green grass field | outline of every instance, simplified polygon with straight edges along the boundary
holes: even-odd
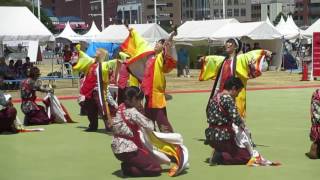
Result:
[[[248,111],[247,122],[252,132],[254,140],[263,156],[268,159],[280,161],[283,166],[277,167],[218,166],[210,167],[204,161],[210,153],[210,147],[203,145],[204,130],[207,126],[204,111],[208,96],[208,93],[182,94],[173,94],[173,99],[168,102],[168,113],[175,130],[183,135],[185,143],[189,150],[190,156],[190,168],[184,174],[173,179],[231,179],[244,180],[253,179],[262,180],[266,179],[293,180],[304,180],[318,179],[320,175],[320,160],[310,160],[305,157],[304,153],[308,150],[310,143],[308,136],[310,124],[309,106],[312,89],[292,89],[286,90],[248,91]],[[63,101],[75,121],[80,122],[73,124],[57,124],[45,126],[45,132],[25,133],[14,135],[0,135],[0,180],[87,180],[116,179],[120,178],[120,164],[113,155],[110,146],[111,136],[102,133],[86,133],[81,127],[87,126],[87,118],[78,116],[79,108],[75,101]],[[156,179],[172,179],[165,173],[164,173]],[[22,119],[22,115],[20,111],[18,116]],[[100,121],[101,130],[104,124]]]

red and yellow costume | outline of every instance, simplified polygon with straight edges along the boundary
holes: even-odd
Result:
[[[241,80],[244,85],[244,87],[236,99],[236,104],[241,117],[245,117],[246,111],[246,90],[247,82],[249,79],[257,77],[261,75],[262,67],[263,62],[265,57],[265,50],[254,50],[247,53],[236,56],[236,58],[227,58],[223,56],[218,56],[214,55],[206,56],[203,62],[199,78],[200,81],[210,80],[211,79],[215,80],[214,88],[213,86],[211,97],[212,97],[223,90],[224,82],[231,76],[235,76],[241,79]]]

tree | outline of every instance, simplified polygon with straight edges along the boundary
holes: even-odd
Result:
[[[32,4],[30,2],[23,0],[0,0],[0,6],[24,6],[28,7],[29,10],[32,11]],[[54,31],[54,27],[51,20],[42,9],[40,9],[41,17],[41,22],[52,32]],[[38,12],[38,10],[36,6],[34,9],[34,15],[37,16]]]
[[[281,17],[283,17],[286,22],[287,16],[282,12],[280,12],[276,17],[274,21],[273,22],[274,26],[276,26],[280,21]]]

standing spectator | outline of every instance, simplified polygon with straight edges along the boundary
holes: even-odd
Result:
[[[256,43],[255,41],[254,46],[252,50],[256,50],[261,49],[260,45],[257,41]]]
[[[245,53],[251,51],[251,45],[248,43],[246,43],[243,49],[243,53]]]
[[[189,55],[187,49],[186,50],[183,46],[182,48],[180,48],[177,55],[178,55],[178,59],[177,72],[177,76],[180,77],[182,75],[184,75],[184,77],[189,77]]]
[[[6,78],[6,76],[8,72],[9,67],[8,66],[5,61],[5,58],[4,57],[0,57],[0,76]]]
[[[65,45],[63,52],[63,57],[64,65],[67,70],[68,75],[72,74],[71,73],[70,69],[70,65],[69,62],[70,62],[72,57],[72,53],[71,49],[69,45]]]
[[[28,69],[29,69],[34,66],[33,65],[30,61],[30,58],[28,57],[26,57],[25,60],[25,62],[22,66],[23,73],[23,77],[27,77],[28,76],[27,71],[28,73]]]

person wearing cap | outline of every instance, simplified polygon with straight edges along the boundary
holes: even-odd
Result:
[[[212,90],[209,100],[215,95],[223,90],[224,84],[229,77],[234,76],[240,78],[244,86],[244,87],[239,94],[236,99],[236,104],[239,112],[242,118],[245,118],[246,112],[246,86],[249,79],[255,78],[261,75],[263,62],[265,58],[271,56],[271,52],[263,49],[250,51],[246,53],[242,54],[238,54],[242,48],[242,44],[240,40],[236,38],[232,38],[227,40],[225,44],[225,48],[226,56],[213,55],[205,56],[200,58],[201,67],[201,71],[199,77],[200,81],[210,80],[210,79],[214,80],[214,84]]]
[[[71,61],[72,66],[75,71],[83,72],[85,75],[83,82],[80,88],[80,95],[78,100],[80,105],[85,109],[89,122],[89,127],[85,131],[89,132],[93,132],[97,131],[98,127],[98,119],[99,113],[104,121],[106,130],[110,132],[111,122],[111,118],[109,110],[108,103],[112,106],[117,109],[118,105],[113,99],[111,94],[108,88],[109,82],[109,75],[110,69],[115,69],[118,60],[113,60],[105,61],[108,57],[108,52],[104,49],[101,48],[97,49],[95,58],[94,59],[85,54],[81,49],[81,47],[79,44],[75,47],[79,54],[78,58]]]

